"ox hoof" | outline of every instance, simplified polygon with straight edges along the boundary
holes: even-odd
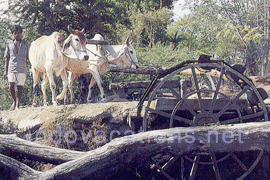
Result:
[[[64,101],[64,105],[75,104],[71,102],[71,103],[68,101]]]
[[[64,98],[64,96],[60,95],[59,94],[56,98],[56,100],[63,100]]]
[[[101,103],[105,103],[109,101],[105,98],[103,98],[99,101],[97,102]]]
[[[54,101],[53,104],[54,106],[58,106],[59,105],[58,102]]]
[[[60,100],[64,99],[64,97],[60,95],[59,94],[56,98],[56,100]]]
[[[87,100],[87,104],[95,102],[92,100],[94,99],[89,99],[91,100]]]

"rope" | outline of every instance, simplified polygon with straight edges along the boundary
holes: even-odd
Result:
[[[105,58],[91,51],[90,49],[86,48],[87,50],[95,56],[96,56],[105,60],[109,63],[110,63],[108,60],[108,58]]]

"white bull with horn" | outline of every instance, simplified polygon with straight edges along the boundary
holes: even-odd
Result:
[[[37,102],[37,84],[41,74],[43,74],[42,88],[44,105],[47,106],[46,87],[47,81],[49,81],[51,92],[52,90],[52,103],[57,106],[57,100],[60,100],[64,98],[67,90],[68,84],[68,80],[67,75],[65,69],[68,63],[68,59],[72,58],[76,58],[80,61],[88,60],[89,56],[86,50],[86,39],[84,33],[84,28],[82,31],[74,30],[68,26],[70,34],[61,47],[61,42],[63,42],[63,35],[57,32],[52,33],[50,36],[43,36],[32,42],[29,51],[29,58],[31,65],[31,69],[33,77],[33,83],[34,93],[33,106],[36,106]],[[55,90],[56,85],[54,81],[54,74],[57,76],[61,75],[63,83],[63,90],[61,94],[56,97]]]

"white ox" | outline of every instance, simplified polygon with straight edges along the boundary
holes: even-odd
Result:
[[[86,45],[87,51],[89,55],[89,59],[88,62],[84,61],[80,61],[75,59],[69,59],[67,67],[69,71],[69,88],[71,96],[71,103],[74,103],[75,97],[73,92],[73,88],[72,86],[74,79],[78,78],[81,74],[85,74],[92,73],[92,78],[89,86],[89,90],[87,100],[89,102],[91,98],[92,89],[96,82],[101,94],[101,98],[104,98],[104,91],[102,85],[102,81],[100,76],[108,72],[108,68],[109,64],[114,64],[119,67],[130,67],[134,69],[138,67],[138,62],[135,50],[128,37],[122,45],[98,45],[88,44]],[[97,33],[93,39],[94,40],[104,40],[102,36]]]
[[[86,39],[84,33],[84,28],[82,31],[76,30],[72,30],[69,26],[68,28],[69,32],[71,33],[68,37],[64,42],[62,47],[60,41],[64,39],[62,34],[55,32],[48,36],[43,36],[32,42],[30,46],[29,53],[29,58],[31,65],[31,69],[33,77],[33,83],[34,93],[33,106],[36,106],[37,102],[37,94],[36,92],[37,88],[37,84],[41,74],[43,74],[43,80],[41,85],[43,96],[44,105],[47,106],[46,85],[49,79],[50,88],[52,92],[52,103],[57,106],[57,100],[63,99],[67,90],[68,84],[68,80],[65,68],[67,64],[69,58],[77,58],[81,61],[88,60],[89,56],[86,51]],[[55,84],[53,74],[57,76],[61,75],[63,83],[63,90],[61,94],[56,97],[55,92]]]

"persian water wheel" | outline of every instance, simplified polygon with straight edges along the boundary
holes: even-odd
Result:
[[[167,71],[153,81],[148,88],[143,98],[148,95],[148,100],[147,104],[144,108],[143,124],[142,125],[144,131],[159,129],[165,129],[175,127],[204,126],[210,126],[213,124],[228,124],[261,121],[268,121],[268,112],[264,100],[267,96],[266,92],[262,89],[256,88],[252,81],[244,75],[240,65],[231,66],[221,61],[213,61],[201,62],[196,61],[182,64]],[[242,153],[229,152],[225,153],[203,152],[182,156],[168,154],[158,155],[159,158],[153,157],[152,158],[157,169],[161,174],[169,179],[215,179],[219,180],[228,179],[243,179],[249,175],[258,163],[263,155],[263,151],[253,151]],[[164,87],[167,82],[178,79],[186,79],[190,84],[185,90],[178,88]],[[142,106],[139,102],[139,113],[141,110]],[[167,97],[162,96],[166,93]],[[209,77],[206,80],[205,76]]]

